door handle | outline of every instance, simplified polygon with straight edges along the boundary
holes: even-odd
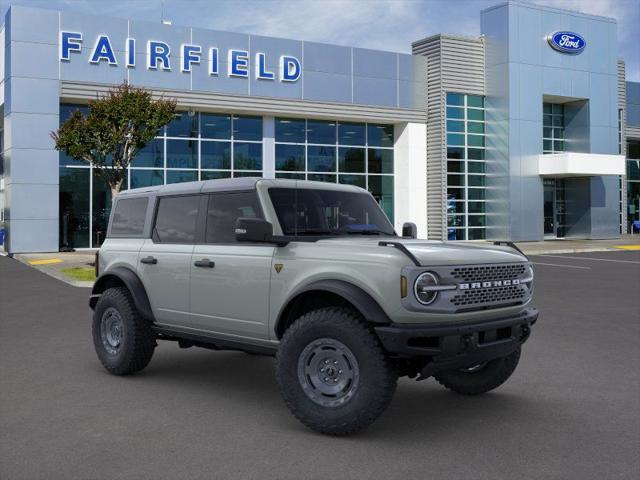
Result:
[[[147,256],[147,257],[141,259],[140,262],[144,264],[157,264],[158,262],[158,261],[155,257],[151,256]]]
[[[214,262],[208,259],[203,259],[201,260],[195,261],[194,264],[197,267],[210,268],[214,268],[215,264]]]

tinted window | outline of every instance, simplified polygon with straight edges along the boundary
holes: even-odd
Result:
[[[118,200],[115,208],[110,234],[120,236],[134,236],[141,235],[143,232],[148,201],[147,197],[142,198],[135,198]]]
[[[269,193],[284,235],[335,235],[358,234],[381,234],[394,235],[393,228],[373,198],[369,194],[345,191],[309,189],[270,188]]]
[[[258,218],[263,218],[257,197],[256,192],[239,192],[237,193],[230,193],[210,195],[208,209],[206,232],[206,243],[236,243],[235,232],[236,221],[239,217]]]
[[[164,243],[194,243],[195,239],[196,223],[200,196],[194,195],[189,196],[169,197],[160,198],[159,202],[154,231],[154,240]]]

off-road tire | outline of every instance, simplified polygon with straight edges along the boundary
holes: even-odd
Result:
[[[330,307],[312,311],[301,316],[288,328],[282,338],[275,362],[276,379],[285,402],[290,411],[305,425],[315,431],[335,436],[351,434],[366,427],[376,420],[388,406],[395,392],[398,375],[385,353],[373,331],[356,312],[346,308]],[[306,394],[298,374],[299,360],[305,349],[319,339],[335,340],[348,348],[356,359],[358,371],[358,380],[357,387],[345,403],[335,406],[323,406],[316,403]]]
[[[433,376],[443,386],[457,393],[465,395],[477,395],[485,393],[498,387],[508,380],[518,365],[521,353],[521,349],[519,348],[508,356],[492,360],[477,371],[468,372],[460,370],[441,372]]]
[[[109,288],[101,295],[95,307],[92,325],[92,333],[95,350],[103,366],[111,373],[115,375],[126,375],[138,372],[145,368],[151,359],[156,345],[155,336],[151,328],[151,324],[140,315],[128,290],[123,287]],[[115,354],[109,352],[103,342],[101,331],[103,316],[108,309],[115,309],[122,320],[122,334],[120,344]]]

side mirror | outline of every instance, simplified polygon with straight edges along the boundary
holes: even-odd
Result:
[[[273,227],[271,223],[265,220],[256,218],[241,217],[237,219],[235,229],[236,240],[239,242],[250,242],[271,243],[273,236]]]
[[[402,231],[402,237],[405,238],[416,239],[417,237],[417,228],[415,224],[415,223],[410,222],[406,222],[403,224]]]

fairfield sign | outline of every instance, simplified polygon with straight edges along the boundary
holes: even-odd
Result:
[[[181,72],[191,72],[192,68],[205,63],[209,75],[217,77],[220,73],[220,53],[218,48],[213,47],[204,52],[200,45],[188,44],[181,44],[177,55],[166,42],[154,40],[149,40],[146,45],[146,68],[150,70],[170,71],[174,68],[179,68]],[[230,49],[226,52],[227,66],[226,74],[230,77],[248,78],[252,69],[256,79],[274,81],[277,77],[280,82],[297,82],[302,74],[301,63],[295,56],[283,55],[279,57],[279,67],[277,72],[267,67],[267,58],[265,53],[256,53],[251,59],[248,51],[239,49]],[[120,62],[128,68],[135,68],[137,63],[136,38],[126,38],[124,58],[117,58],[113,45],[108,35],[99,35],[90,49],[89,64],[96,64],[105,63],[109,65],[118,66]],[[70,62],[73,56],[81,53],[85,47],[83,36],[81,32],[60,31],[59,38],[59,60],[63,62]]]

